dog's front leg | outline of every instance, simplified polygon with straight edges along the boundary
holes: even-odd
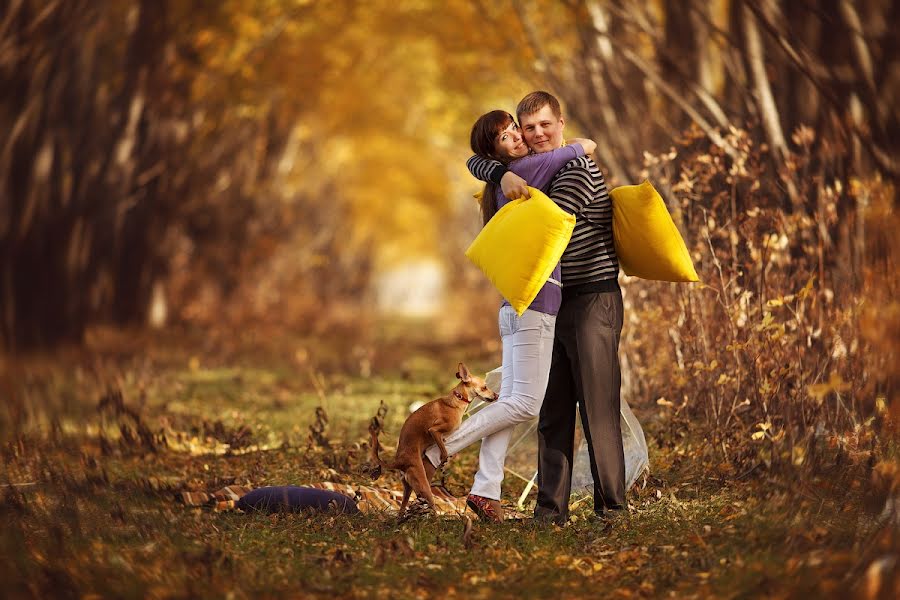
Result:
[[[428,431],[436,444],[439,448],[441,461],[437,468],[443,468],[449,457],[443,440],[442,433],[437,427],[431,427]]]

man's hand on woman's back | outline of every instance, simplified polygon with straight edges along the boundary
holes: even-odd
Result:
[[[593,140],[586,138],[573,138],[566,141],[567,145],[575,144],[579,144],[583,147],[585,155],[592,155],[595,151],[598,145]]]

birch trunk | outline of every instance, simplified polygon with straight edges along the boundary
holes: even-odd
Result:
[[[743,19],[743,29],[746,59],[753,84],[753,94],[762,126],[769,144],[772,155],[786,187],[790,202],[795,212],[802,210],[802,200],[799,196],[791,174],[785,171],[785,164],[789,154],[782,128],[779,112],[773,95],[766,68],[763,43],[754,13],[745,3],[742,7]]]

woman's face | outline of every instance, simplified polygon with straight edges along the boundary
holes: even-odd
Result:
[[[528,154],[529,150],[524,141],[517,124],[513,120],[506,128],[497,134],[494,145],[495,151],[498,155],[507,157],[513,159],[522,157]]]

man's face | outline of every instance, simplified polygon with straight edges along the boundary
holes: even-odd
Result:
[[[564,119],[555,115],[549,105],[546,105],[534,113],[520,116],[523,135],[526,143],[534,152],[539,153],[547,152],[561,147],[563,142]]]

